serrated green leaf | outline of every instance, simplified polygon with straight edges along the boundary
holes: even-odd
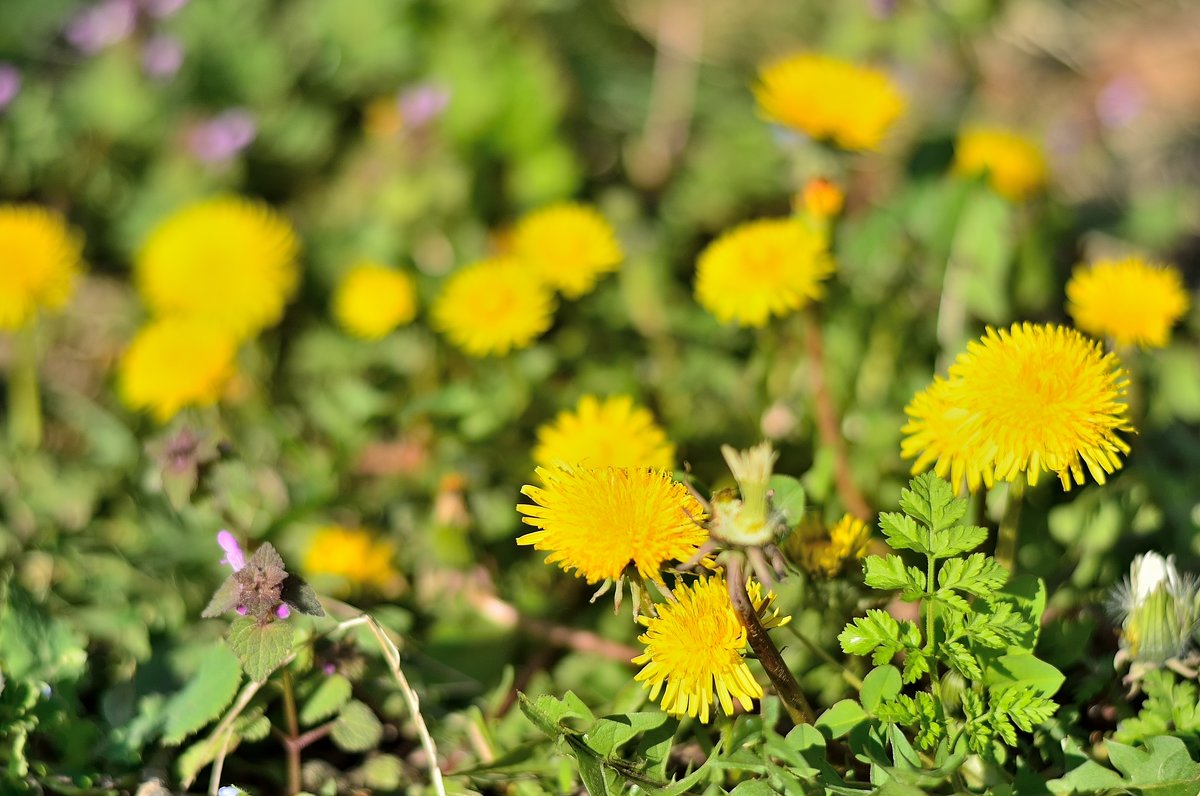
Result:
[[[1136,785],[1136,792],[1142,796],[1194,796],[1200,792],[1200,764],[1192,759],[1185,744],[1181,739],[1170,736],[1160,736],[1146,740],[1144,749],[1137,748],[1110,741],[1107,746],[1110,761],[1124,776],[1123,784]]]
[[[949,528],[959,522],[966,513],[969,504],[965,498],[957,498],[951,485],[930,470],[911,480],[908,488],[902,490],[899,502],[903,511],[907,514],[936,532]]]
[[[362,752],[374,748],[379,742],[382,736],[382,725],[370,707],[358,700],[354,700],[344,705],[333,725],[330,737],[340,749],[350,752]]]
[[[293,630],[291,625],[284,621],[274,621],[261,626],[255,618],[247,616],[238,618],[232,622],[227,635],[228,643],[241,662],[245,673],[256,681],[263,681],[278,667],[291,651],[293,639]]]
[[[900,693],[902,686],[902,679],[900,671],[891,665],[884,665],[874,669],[864,677],[859,696],[863,707],[868,713],[873,713],[881,702],[892,700]]]
[[[971,613],[971,607],[962,596],[949,589],[940,589],[933,594],[933,600],[958,615],[962,617]]]
[[[966,558],[954,558],[946,560],[938,573],[938,585],[940,589],[953,589],[977,596],[991,596],[1003,586],[1009,576],[1007,570],[992,558],[976,552]]]
[[[302,706],[299,712],[299,721],[304,726],[311,726],[337,713],[340,708],[349,700],[352,694],[352,685],[349,679],[339,674],[333,674],[323,679]]]
[[[953,641],[947,641],[939,645],[938,649],[949,665],[968,680],[975,680],[981,677],[982,673],[976,659],[964,645]]]
[[[905,514],[893,512],[888,512],[880,515],[879,520],[879,527],[887,539],[890,547],[897,550],[910,549],[927,554],[928,550],[923,539],[924,534],[916,522]]]
[[[238,602],[240,594],[239,585],[231,574],[218,588],[208,604],[201,614],[202,618],[214,618],[222,616],[235,608]]]
[[[987,540],[988,533],[987,529],[977,526],[955,526],[938,532],[935,536],[938,557],[943,558],[957,556],[977,548]]]
[[[866,585],[879,590],[902,590],[902,598],[906,600],[915,600],[924,592],[926,584],[926,574],[915,567],[906,567],[902,559],[894,554],[885,557],[869,556],[864,560],[864,578]]]
[[[905,684],[910,684],[917,681],[924,675],[929,673],[929,661],[924,652],[919,650],[909,649],[905,657],[903,667],[903,675],[902,679]]]
[[[202,654],[195,673],[184,688],[170,699],[164,708],[165,722],[162,741],[165,745],[174,746],[216,718],[233,699],[241,682],[242,672],[238,659],[224,642],[218,642]]]
[[[849,623],[838,637],[843,651],[849,654],[864,655],[876,653],[876,665],[887,662],[902,646],[898,640],[900,628],[896,620],[884,611],[877,609],[870,609],[865,616],[858,618]],[[882,656],[884,660],[877,660]]]

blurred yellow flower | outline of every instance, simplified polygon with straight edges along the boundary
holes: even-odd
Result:
[[[399,574],[394,565],[395,548],[391,542],[379,539],[369,530],[330,525],[317,529],[312,536],[304,556],[302,565],[306,574],[312,577],[330,576],[341,581],[339,592],[344,594],[356,588],[386,589],[398,581]]]
[[[834,261],[828,250],[825,236],[796,218],[755,221],[741,225],[721,235],[701,253],[697,266],[695,291],[698,302],[719,320],[747,326],[764,326],[770,316],[782,316],[821,298],[824,293],[822,282],[834,272]]]
[[[613,228],[594,208],[576,203],[558,203],[530,213],[519,220],[513,231],[510,243],[513,256],[531,265],[545,283],[569,298],[577,298],[591,291],[601,275],[617,270],[623,256]]]
[[[828,139],[844,150],[876,150],[894,122],[902,115],[906,104],[905,99],[889,76],[884,72],[825,55],[802,53],[780,59],[761,68],[754,92],[762,115],[768,120],[800,131],[815,139]]]
[[[416,287],[410,275],[374,262],[360,262],[344,274],[335,291],[333,303],[334,316],[341,327],[354,336],[370,340],[382,338],[399,326],[410,323],[416,315]]]
[[[149,410],[159,422],[166,422],[186,406],[206,406],[217,402],[234,373],[237,339],[225,328],[200,321],[182,318],[167,318],[150,323],[138,332],[122,356],[119,367],[119,393],[129,408]]]
[[[520,491],[534,502],[517,506],[524,522],[539,529],[519,537],[516,543],[550,551],[545,563],[557,563],[567,572],[574,571],[590,583],[620,580],[630,566],[643,579],[662,583],[661,569],[668,562],[689,560],[707,538],[704,507],[667,472],[640,468],[537,467],[536,472],[543,486],[526,485]]]
[[[405,129],[405,121],[398,97],[394,93],[371,100],[363,109],[363,129],[368,137],[380,139],[395,138]]]
[[[1118,346],[1164,347],[1168,344],[1172,327],[1186,312],[1191,302],[1179,271],[1173,266],[1147,262],[1143,258],[1132,257],[1117,261],[1102,261],[1076,268],[1066,287],[1068,301],[1067,310],[1080,330],[1095,336],[1111,338]]]
[[[554,306],[553,296],[531,269],[508,257],[477,261],[450,274],[433,306],[432,317],[434,325],[458,347],[472,356],[502,355],[512,350],[526,347],[551,326]]]
[[[832,528],[827,530],[819,523],[808,529],[801,527],[795,535],[795,548],[800,565],[809,574],[831,578],[836,577],[848,563],[865,557],[870,537],[870,529],[864,522],[846,513]],[[788,545],[790,551],[794,545]]]
[[[194,203],[170,215],[150,233],[135,261],[135,279],[144,300],[154,313],[161,316],[187,316],[222,325],[243,340],[278,322],[298,283],[298,241],[290,222],[265,203],[234,196],[223,196]]]
[[[818,177],[809,180],[802,191],[792,198],[793,211],[797,213],[805,212],[813,218],[818,220],[829,219],[837,215],[842,211],[845,201],[845,193],[835,182],[823,177]]]
[[[918,473],[934,462],[937,474],[963,473],[971,490],[1024,476],[1032,486],[1043,471],[1055,473],[1066,490],[1085,481],[1084,467],[1099,484],[1122,465],[1120,456],[1130,448],[1116,433],[1131,430],[1125,399],[1127,378],[1114,354],[1104,354],[1100,344],[1065,326],[1023,324],[999,331],[989,328],[982,340],[970,343],[950,368],[948,380],[936,381],[905,409],[911,420],[904,428],[903,456],[920,456],[912,471]]]
[[[0,205],[0,329],[16,329],[24,327],[33,321],[39,309],[58,310],[64,306],[70,297],[81,266],[82,238],[68,227],[61,215],[36,205],[26,204]]]
[[[1030,139],[1016,132],[997,128],[974,128],[962,131],[956,145],[954,167],[955,173],[968,176],[986,174],[990,184],[997,193],[1013,202],[1022,201],[1046,184],[1048,173],[1045,158],[1040,148]]]
[[[639,638],[646,650],[631,662],[644,666],[634,678],[650,690],[650,700],[657,700],[662,693],[661,706],[670,715],[696,717],[703,723],[710,722],[710,710],[715,701],[726,715],[734,714],[734,699],[747,711],[753,708],[752,700],[763,696],[763,690],[746,665],[747,633],[735,612],[723,576],[717,575],[702,578],[687,586],[679,586],[672,590],[675,601],[657,604],[658,617],[638,617],[647,630]],[[747,591],[764,627],[776,627],[787,623],[791,617],[781,617],[773,607],[774,593],[763,596],[760,584],[750,582]]]
[[[552,467],[559,464],[595,467],[646,467],[668,471],[674,467],[674,447],[646,408],[635,406],[630,396],[616,396],[602,400],[592,395],[584,395],[574,411],[562,411],[552,422],[544,424],[537,430],[538,442],[533,453],[534,462],[539,466]]]

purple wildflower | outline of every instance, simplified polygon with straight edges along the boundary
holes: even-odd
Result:
[[[235,108],[223,112],[205,122],[197,124],[189,133],[187,139],[189,150],[198,160],[208,163],[220,163],[231,159],[252,143],[257,134],[257,125],[252,115],[244,109]]]
[[[76,49],[85,54],[94,54],[127,38],[133,31],[136,20],[136,7],[133,0],[103,0],[84,9],[74,16],[68,24],[65,31],[66,38]]]
[[[245,554],[234,535],[227,530],[221,530],[217,535],[217,541],[219,545],[225,552],[227,556],[220,562],[230,565],[234,572],[238,572],[245,567],[246,561]]]
[[[1144,111],[1146,93],[1142,85],[1133,77],[1126,75],[1121,75],[1108,82],[1101,90],[1096,100],[1097,114],[1104,125],[1111,129],[1123,127],[1136,119]]]
[[[248,613],[248,607],[245,605],[237,605],[235,609],[236,613],[241,616],[246,616]]]
[[[432,84],[420,84],[401,93],[399,97],[399,105],[405,125],[418,128],[424,126],[438,117],[449,104],[450,96],[447,90]]]
[[[158,34],[147,40],[142,50],[142,68],[147,75],[153,78],[165,80],[173,76],[179,69],[183,61],[184,51],[182,43],[174,37],[164,34]]]
[[[19,93],[22,83],[21,74],[14,65],[0,62],[0,111],[4,110]]]
[[[291,610],[289,606],[285,603],[281,603],[276,609],[276,616],[280,619],[286,619],[290,616]]]

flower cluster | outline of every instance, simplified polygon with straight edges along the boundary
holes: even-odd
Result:
[[[1056,474],[1065,490],[1085,482],[1085,470],[1100,484],[1121,465],[1129,446],[1116,432],[1131,430],[1125,395],[1127,379],[1115,355],[1103,353],[1100,344],[1069,328],[1026,323],[999,330],[990,328],[981,340],[971,343],[950,367],[948,379],[937,378],[905,408],[910,421],[903,427],[902,455],[915,459],[914,475],[933,466],[936,473],[960,485],[964,480],[972,491],[999,481],[1012,481],[1023,475],[1032,486],[1043,471]]]

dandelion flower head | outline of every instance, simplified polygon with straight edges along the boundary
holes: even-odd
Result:
[[[369,340],[380,339],[398,327],[410,323],[416,315],[416,289],[412,278],[403,272],[374,262],[362,262],[352,267],[339,282],[333,300],[333,313],[340,326],[354,336]]]
[[[577,203],[558,203],[530,213],[519,220],[511,234],[512,255],[531,265],[545,283],[569,298],[577,298],[591,291],[600,277],[617,269],[623,257],[622,251],[612,227],[593,207]]]
[[[983,339],[971,343],[950,368],[949,378],[920,395],[905,409],[911,421],[904,427],[903,455],[919,457],[914,474],[933,464],[939,476],[954,471],[964,473],[970,489],[1023,477],[1033,486],[1042,472],[1056,473],[1065,490],[1085,481],[1085,469],[1098,484],[1122,465],[1121,458],[1130,448],[1116,433],[1131,430],[1125,398],[1127,378],[1115,356],[1102,351],[1100,344],[1065,326],[1025,324],[999,330],[989,328]]]
[[[1106,260],[1077,268],[1067,284],[1068,312],[1079,329],[1094,336],[1111,338],[1119,347],[1165,347],[1170,339],[1171,327],[1189,310],[1189,298],[1179,271],[1171,266],[1147,262],[1143,258],[1133,257],[1122,260]]]
[[[434,325],[458,347],[472,356],[504,355],[511,350],[527,347],[551,326],[554,307],[553,295],[530,268],[511,258],[496,258],[476,262],[450,274],[434,304],[432,314]]]
[[[340,590],[343,594],[355,588],[385,589],[400,577],[394,565],[395,547],[389,542],[378,538],[369,530],[329,524],[316,530],[310,540],[302,562],[303,570],[312,577],[328,577],[340,581]]]
[[[761,68],[754,92],[762,115],[768,120],[802,132],[814,139],[831,141],[844,150],[876,150],[894,123],[905,110],[905,99],[889,76],[884,72],[825,55],[802,53],[780,59]]]
[[[675,482],[667,472],[649,469],[600,467],[538,467],[535,471],[543,486],[526,485],[520,491],[534,502],[517,506],[524,522],[538,529],[519,537],[516,543],[551,552],[546,561],[586,579],[590,585],[604,580],[618,582],[629,566],[643,579],[662,583],[661,570],[668,562],[690,560],[707,538],[704,508],[683,485]]]
[[[618,396],[602,399],[592,395],[585,395],[574,410],[563,411],[552,421],[541,426],[537,431],[538,441],[533,453],[534,462],[539,466],[550,467],[560,464],[596,467],[646,467],[668,471],[674,467],[674,447],[648,409],[635,405],[630,396]]]
[[[826,531],[818,526],[817,533],[809,534],[800,533],[797,539],[799,561],[805,572],[830,578],[836,577],[848,563],[865,557],[870,537],[870,529],[864,522],[847,513],[831,528]]]
[[[243,340],[278,322],[299,281],[297,236],[288,220],[264,203],[234,196],[226,196],[196,202],[170,215],[152,231],[135,260],[135,278],[144,300],[154,313],[161,316],[189,316],[222,325]]]
[[[823,281],[833,273],[835,266],[824,235],[796,218],[751,221],[726,232],[714,241],[701,253],[697,265],[695,291],[698,302],[721,322],[760,327],[772,316],[783,316],[821,298],[824,294]]]
[[[60,310],[69,299],[81,267],[82,239],[68,227],[61,216],[40,206],[28,204],[0,205],[0,330],[22,328],[33,321],[39,309]]]
[[[1013,131],[997,128],[973,128],[962,132],[955,147],[954,172],[969,176],[986,173],[990,185],[998,194],[1013,202],[1021,201],[1045,185],[1048,173],[1045,157],[1041,149],[1030,139]]]
[[[119,393],[129,408],[149,410],[159,422],[166,422],[185,407],[212,405],[218,401],[235,372],[236,338],[224,327],[185,318],[166,318],[150,323],[139,331],[123,354],[119,366]]]
[[[735,699],[745,711],[753,709],[752,699],[762,698],[763,690],[750,671],[745,659],[747,644],[746,630],[735,613],[724,577],[717,575],[702,578],[689,585],[676,587],[672,592],[676,600],[657,605],[657,617],[639,617],[646,630],[638,639],[645,645],[645,652],[632,660],[643,667],[634,678],[650,690],[650,700],[661,700],[662,707],[668,714],[694,716],[704,723],[709,722],[714,701],[726,715],[733,715]],[[760,584],[750,582],[747,591],[764,627],[776,627],[787,623],[791,617],[781,617],[773,607],[774,594],[763,595]]]

